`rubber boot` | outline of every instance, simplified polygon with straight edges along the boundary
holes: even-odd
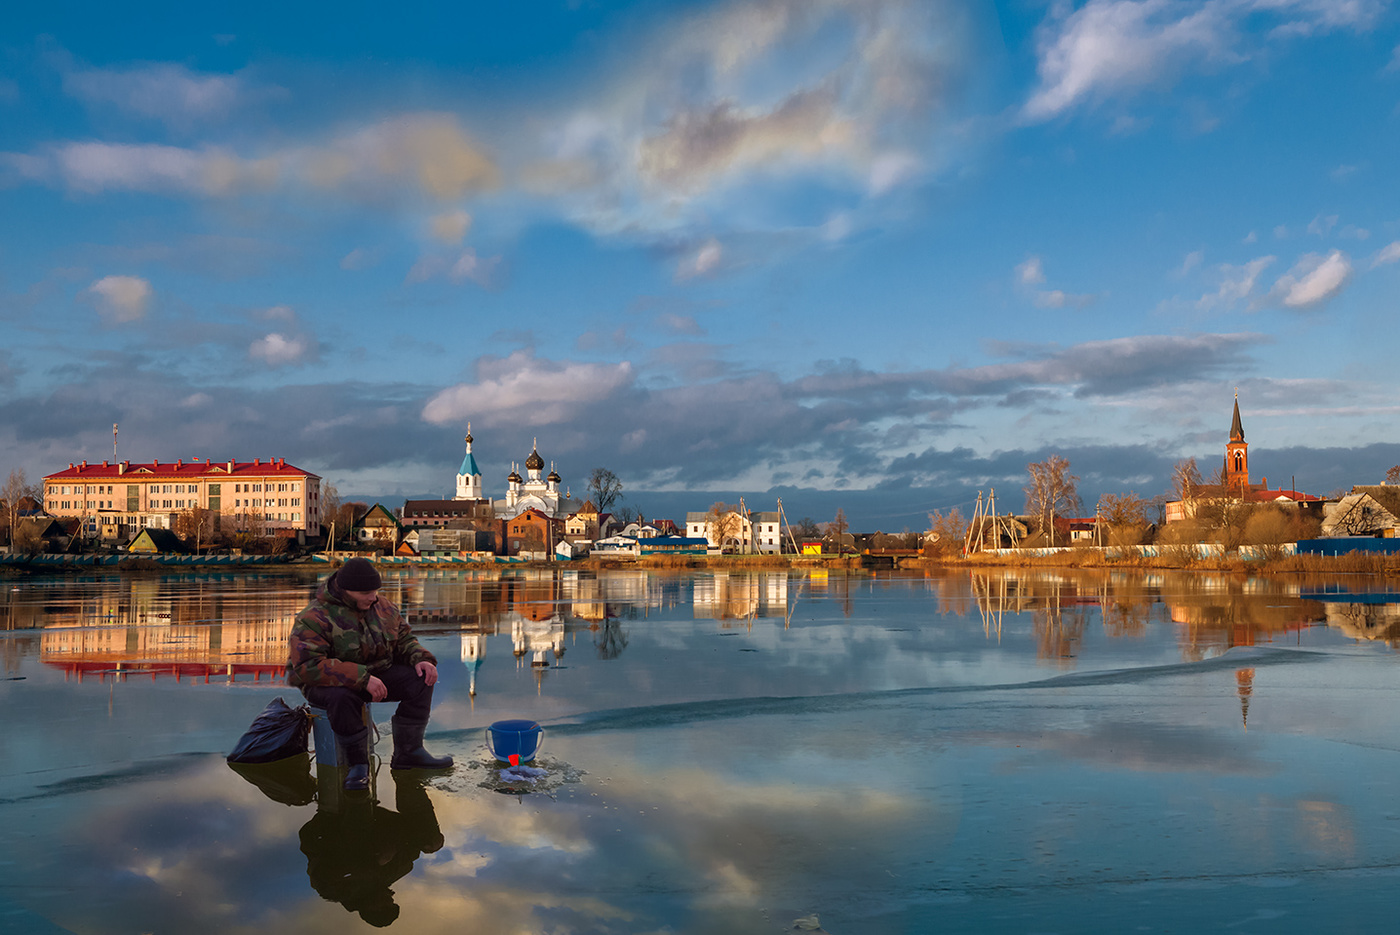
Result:
[[[347,770],[343,785],[344,791],[357,792],[368,791],[369,782],[369,761],[368,744],[369,728],[365,728],[353,735],[337,735],[337,741],[345,755]]]
[[[391,720],[394,750],[391,762],[391,769],[447,769],[454,764],[451,756],[434,757],[423,748],[423,739],[427,721],[411,721],[396,715]]]

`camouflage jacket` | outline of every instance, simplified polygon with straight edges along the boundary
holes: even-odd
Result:
[[[289,639],[288,682],[295,687],[347,687],[365,689],[370,676],[396,663],[414,665],[421,661],[436,663],[435,656],[422,647],[395,605],[382,598],[367,611],[360,613],[336,586],[333,574],[321,586],[315,599],[296,616]]]

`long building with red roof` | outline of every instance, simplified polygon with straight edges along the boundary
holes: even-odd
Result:
[[[201,509],[216,515],[222,529],[257,528],[269,535],[319,534],[321,518],[321,477],[277,459],[249,461],[220,461],[202,460],[138,463],[128,462],[70,463],[66,469],[44,476],[44,509],[54,517],[82,519],[85,535],[114,540],[132,538],[144,528],[173,528],[180,513]]]

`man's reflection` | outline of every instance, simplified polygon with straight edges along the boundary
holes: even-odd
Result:
[[[401,908],[396,903],[391,885],[409,873],[419,855],[438,851],[444,842],[434,811],[422,781],[395,773],[397,811],[388,810],[377,803],[345,801],[341,812],[318,808],[317,814],[300,829],[300,847],[308,859],[307,872],[312,888],[326,900],[337,902],[375,927],[387,927],[397,919]]]

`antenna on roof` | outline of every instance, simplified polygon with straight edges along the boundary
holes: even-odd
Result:
[[[118,424],[114,423],[112,428],[113,436],[113,462],[116,463],[117,459],[117,446]]]

